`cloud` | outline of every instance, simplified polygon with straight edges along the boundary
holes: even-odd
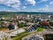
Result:
[[[17,9],[18,8],[19,8],[21,4],[20,0],[0,0],[0,4],[4,4],[4,5],[12,7]]]
[[[24,0],[28,3],[26,4],[32,4],[33,6],[37,3],[36,2],[35,0]]]
[[[47,4],[44,9],[43,7],[44,12],[45,11],[49,11],[49,6]]]
[[[26,7],[27,6],[23,6],[24,10]]]
[[[2,8],[0,8],[0,11],[5,11],[10,12],[14,12],[18,11],[12,8],[4,7]]]
[[[43,8],[38,9],[38,11],[45,12],[49,12],[50,10],[48,5],[44,5],[46,6]]]
[[[2,10],[1,11],[13,12],[17,12],[17,10],[11,10],[13,9],[9,10],[11,9],[5,9],[5,8]]]
[[[50,0],[40,0],[38,3],[46,2]]]
[[[21,0],[0,0],[0,4],[7,5],[5,6],[11,7],[17,10],[21,10],[21,9],[23,6],[23,10],[24,9],[27,7],[21,3]],[[28,4],[32,4],[33,6],[37,3],[36,2],[35,0],[24,0],[24,1],[28,6]],[[22,7],[21,6],[22,4]]]
[[[43,2],[49,1],[47,0],[40,0]]]
[[[4,4],[4,5],[12,7],[16,9],[19,9],[20,5],[22,5],[21,2],[21,0],[0,0],[0,4]],[[29,4],[35,5],[36,3],[36,1],[34,0],[24,0],[27,2],[27,6]],[[25,5],[24,8],[26,8]]]
[[[17,9],[19,8],[21,4],[20,0],[9,0],[8,3],[7,1],[5,5],[7,5]]]
[[[7,0],[0,0],[0,4],[4,4]]]
[[[53,1],[52,1],[48,4],[53,4]]]
[[[36,10],[39,12],[53,12],[53,9],[51,7],[50,9],[48,5],[44,5],[46,6],[44,8],[40,8]]]

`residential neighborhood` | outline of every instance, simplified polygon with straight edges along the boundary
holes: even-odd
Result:
[[[44,30],[47,30],[53,32],[52,30],[53,30],[53,21],[50,20],[52,19],[52,15],[51,16],[50,15],[43,15],[43,16],[39,16],[42,15],[42,14],[39,15],[40,14],[30,15],[30,14],[25,15],[25,14],[21,15],[20,14],[19,15],[15,15],[16,16],[8,17],[9,16],[5,17],[5,16],[3,16],[0,18],[0,40],[5,40],[7,36],[7,40],[16,40],[17,39],[17,40],[44,40],[44,37],[43,36],[42,37],[40,37],[40,39],[39,39],[39,36],[41,36],[41,35],[39,35],[39,32],[42,32],[43,31],[46,32]],[[35,39],[32,38],[32,39],[28,36],[27,35],[30,35],[31,36],[31,35],[33,36],[34,33]],[[28,38],[27,39],[25,39],[25,36],[27,36]],[[46,35],[46,34],[43,34],[43,35]],[[44,17],[46,16],[47,18]],[[38,36],[36,36],[37,34]],[[41,39],[41,38],[43,38],[43,39]],[[21,35],[19,36],[19,35]],[[36,37],[38,37],[36,38]],[[49,16],[50,16],[50,17]],[[42,33],[41,34],[42,34]],[[23,36],[23,37],[22,36]],[[10,38],[10,39],[9,39]],[[29,38],[29,39],[28,39]],[[37,38],[38,38],[38,39]]]

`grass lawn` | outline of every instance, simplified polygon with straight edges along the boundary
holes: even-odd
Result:
[[[31,33],[33,32],[24,32],[19,34],[15,37],[11,39],[14,40],[22,40],[22,38],[27,36],[31,34],[35,34],[35,32]]]
[[[43,31],[44,28],[38,27],[37,30],[37,32],[39,32]]]
[[[18,24],[19,29],[20,28],[24,27],[24,24],[20,23],[21,24]]]
[[[16,40],[22,40],[22,38],[30,34],[33,34],[29,32],[24,32],[19,34],[15,37],[11,39]],[[37,30],[37,32],[39,32],[43,31],[44,28],[42,28],[38,27]]]
[[[22,38],[28,35],[32,34],[32,33],[25,31],[25,32],[18,34],[16,35],[18,36],[13,37],[12,40],[22,40]],[[37,32],[39,32],[43,31],[44,28],[38,27],[37,30]],[[1,31],[3,28],[0,28]]]
[[[4,29],[5,28],[0,27],[0,31]]]
[[[15,37],[11,39],[15,40],[22,40],[22,38],[30,34],[31,33],[25,32],[19,34]]]

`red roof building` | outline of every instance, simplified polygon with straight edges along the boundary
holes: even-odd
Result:
[[[42,21],[41,24],[45,26],[48,26],[49,23],[46,21]]]

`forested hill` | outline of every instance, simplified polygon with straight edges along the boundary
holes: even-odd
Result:
[[[0,12],[0,15],[4,15],[13,14],[53,14],[53,12]]]

